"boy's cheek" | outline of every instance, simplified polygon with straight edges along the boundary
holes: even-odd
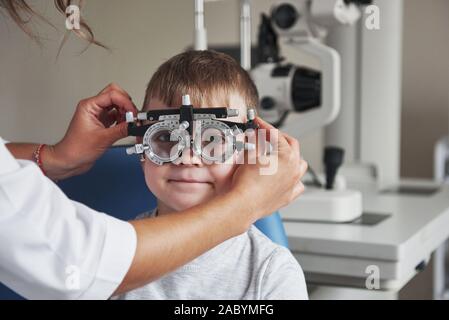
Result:
[[[143,164],[143,168],[146,182],[149,188],[152,189],[156,186],[162,182],[164,175],[165,170],[164,166],[160,166],[153,163],[149,160],[147,158]]]
[[[215,168],[214,169],[214,174],[216,183],[216,187],[227,190],[230,186],[231,185],[233,176],[237,168],[237,164],[217,164]]]

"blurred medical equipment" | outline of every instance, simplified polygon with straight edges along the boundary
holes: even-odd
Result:
[[[133,136],[143,137],[143,142],[127,149],[127,154],[144,154],[154,163],[160,165],[178,160],[182,155],[184,150],[192,148],[194,153],[207,162],[214,163],[224,163],[236,153],[245,150],[254,150],[256,145],[245,142],[241,135],[250,129],[254,130],[257,126],[254,121],[255,117],[255,109],[249,109],[247,115],[247,123],[241,123],[219,120],[225,118],[238,116],[238,110],[226,108],[194,108],[191,104],[189,95],[183,95],[182,100],[182,107],[176,108],[153,110],[138,113],[136,118],[131,111],[125,115],[128,123],[128,135]]]
[[[448,300],[449,298],[449,253],[448,246],[449,248],[449,241],[447,240],[441,244],[435,252],[434,256],[433,273],[433,298],[439,300]],[[449,136],[445,136],[438,140],[434,148],[434,179],[436,183],[449,185]]]
[[[344,150],[336,147],[326,147],[324,152],[323,161],[325,168],[325,175],[315,176],[310,184],[307,179],[304,181],[306,185],[306,189],[300,200],[295,201],[288,206],[280,210],[283,218],[292,221],[305,221],[335,223],[351,222],[358,218],[362,215],[362,195],[360,191],[356,190],[347,189],[346,182],[339,176],[337,182],[337,170],[342,165]]]
[[[438,140],[434,148],[434,178],[437,183],[449,183],[449,137],[445,136]]]
[[[328,124],[337,116],[340,106],[340,57],[334,49],[322,44],[316,34],[317,26],[311,19],[313,4],[307,1],[293,1],[279,4],[273,7],[270,17],[263,15],[259,31],[258,64],[251,72],[252,77],[259,91],[261,99],[260,105],[261,109],[260,115],[266,120],[279,127],[285,123],[290,112],[302,112],[301,124],[298,128],[297,134],[300,135]],[[287,45],[297,50],[314,56],[319,60],[321,67],[320,71],[296,65],[285,61],[280,52],[278,41],[278,37]],[[290,121],[298,120],[294,118]]]
[[[194,24],[194,50],[207,50],[207,32],[204,25],[204,0],[194,0],[194,15],[195,19]]]
[[[354,25],[361,16],[358,6],[352,1],[281,1],[274,5],[269,16],[262,14],[258,38],[258,64],[251,71],[251,75],[260,93],[260,116],[278,127],[295,126],[294,136],[298,137],[327,125],[335,119],[340,109],[341,78],[340,69],[340,57],[336,50],[322,43],[329,27],[338,24]],[[337,189],[333,189],[333,183],[327,183],[326,189],[316,185],[308,186],[300,201],[296,201],[281,211],[284,217],[290,219],[335,222],[348,222],[360,217],[362,213],[362,197],[360,191],[347,189],[342,185]],[[320,66],[320,70],[293,64],[281,56],[279,43],[316,58]],[[342,162],[342,153],[333,148],[326,151],[324,159],[326,163],[326,179],[330,182],[335,179],[335,168],[329,160],[338,159]],[[241,38],[242,43],[249,40],[249,35]]]

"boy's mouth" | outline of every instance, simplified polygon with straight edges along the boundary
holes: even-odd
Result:
[[[167,180],[168,185],[171,185],[172,188],[181,192],[185,192],[189,193],[193,192],[209,190],[209,189],[214,188],[213,184],[211,182],[201,181],[193,179],[171,179]]]
[[[168,182],[171,183],[182,183],[199,184],[211,184],[210,182],[206,181],[202,181],[194,179],[169,179]]]
[[[167,183],[171,183],[188,188],[189,186],[193,187],[198,186],[212,185],[212,181],[210,177],[203,171],[199,170],[193,171],[195,170],[179,170],[177,171],[173,170],[167,178]]]

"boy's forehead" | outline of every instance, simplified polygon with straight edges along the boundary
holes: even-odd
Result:
[[[194,105],[195,108],[202,108],[225,107],[239,110],[239,116],[237,117],[228,118],[228,120],[236,122],[242,122],[246,121],[247,107],[244,100],[239,94],[233,94],[228,97],[229,105],[223,105],[223,99],[216,99],[216,101],[212,100],[212,102],[208,103],[203,102],[198,106]],[[181,105],[182,97],[179,98],[178,102],[177,99],[173,106],[169,106],[158,97],[151,97],[149,100],[149,105],[144,107],[146,110],[159,109],[169,109],[174,107],[178,107]]]

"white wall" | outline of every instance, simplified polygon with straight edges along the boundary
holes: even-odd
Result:
[[[1,133],[5,138],[17,140],[55,142],[62,137],[77,103],[80,99],[94,95],[108,83],[114,81],[123,86],[135,99],[136,103],[140,105],[145,86],[154,70],[163,60],[180,51],[190,43],[192,36],[190,22],[193,16],[189,1],[154,1],[136,0],[125,2],[117,0],[88,1],[82,12],[86,16],[98,38],[112,48],[112,54],[94,46],[82,55],[77,54],[83,49],[83,42],[73,38],[65,47],[59,59],[55,59],[61,35],[42,23],[38,30],[51,40],[45,41],[42,49],[32,43],[20,30],[0,16],[0,58],[0,106],[3,112],[0,121]],[[64,18],[53,8],[52,2],[38,2],[37,9],[43,11],[63,31]]]
[[[441,137],[449,133],[449,12],[449,0],[405,0],[404,4],[403,75],[403,87],[402,98],[403,102],[402,121],[401,174],[405,176],[430,178],[433,174],[433,148],[436,141]]]

